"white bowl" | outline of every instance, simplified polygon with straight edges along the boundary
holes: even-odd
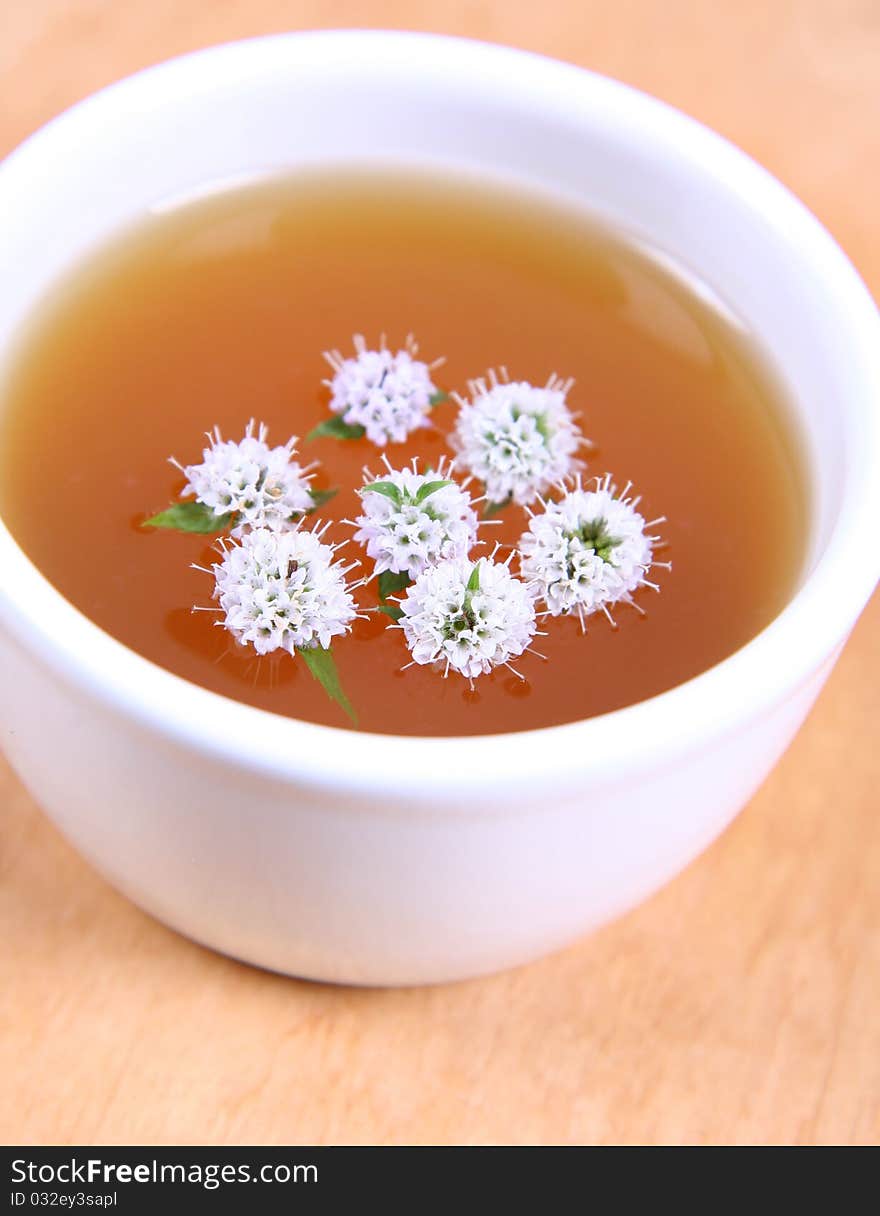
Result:
[[[108,879],[149,912],[200,942],[265,967],[321,980],[403,985],[460,978],[516,964],[556,948],[643,899],[698,854],[745,803],[788,744],[820,688],[880,573],[880,323],[867,291],[837,245],[794,197],[743,154],[690,119],[624,86],[560,63],[498,47],[444,38],[394,33],[341,32],[279,36],[215,48],[145,71],[86,100],[38,132],[0,166],[0,355],[51,283],[93,245],[150,205],[218,181],[320,160],[432,158],[509,176],[572,196],[697,274],[760,336],[795,404],[805,440],[813,502],[806,573],[788,607],[758,637],[722,663],[671,691],[620,711],[557,728],[480,738],[402,738],[350,733],[267,714],[191,685],[136,655],[91,623],[57,593],[0,526],[0,700],[5,746],[18,773],[64,833]]]

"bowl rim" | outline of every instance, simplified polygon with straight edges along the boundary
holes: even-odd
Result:
[[[97,626],[56,590],[22,551],[0,519],[0,615],[8,632],[35,658],[107,708],[175,743],[232,766],[311,787],[448,801],[448,793],[497,798],[500,788],[616,779],[621,773],[668,766],[725,734],[739,730],[790,697],[835,655],[880,577],[880,553],[872,526],[880,511],[880,316],[866,287],[837,243],[800,201],[762,167],[721,136],[667,104],[618,81],[545,56],[488,43],[440,35],[378,30],[335,30],[277,34],[209,47],[153,65],[88,96],[33,134],[0,165],[0,180],[19,157],[112,103],[127,90],[165,83],[176,74],[204,73],[221,79],[230,58],[280,54],[294,67],[300,55],[346,58],[368,49],[374,61],[383,53],[453,66],[459,74],[478,66],[538,93],[570,96],[572,89],[601,104],[611,127],[675,147],[699,171],[739,191],[822,278],[829,317],[847,318],[838,331],[841,359],[851,357],[860,369],[860,433],[851,440],[859,458],[851,460],[828,545],[782,611],[753,639],[711,668],[655,696],[611,712],[557,726],[480,736],[403,736],[366,733],[310,723],[246,705],[191,683],[145,658]]]

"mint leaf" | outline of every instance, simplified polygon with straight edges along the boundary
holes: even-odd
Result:
[[[311,674],[324,688],[328,696],[342,708],[356,727],[358,723],[357,716],[343,690],[331,650],[319,647],[303,648],[298,647],[297,651],[305,662]]]
[[[423,484],[417,493],[415,500],[416,505],[420,504],[431,495],[437,491],[454,483],[450,480],[437,480]]]
[[[389,596],[406,589],[410,584],[410,576],[405,572],[400,573],[389,571],[383,571],[378,577],[378,589],[380,601],[384,604]]]
[[[173,504],[163,511],[143,521],[141,526],[201,534],[215,534],[225,531],[234,523],[237,513],[233,512],[217,516],[209,506],[196,501],[185,501]]]
[[[323,421],[314,428],[306,437],[307,442],[322,437],[328,437],[345,440],[361,439],[366,433],[364,426],[346,424],[340,416],[334,416]]]
[[[376,492],[381,494],[392,501],[399,508],[402,504],[401,491],[393,482],[385,481],[378,481],[363,487],[361,491],[362,494],[368,491]]]
[[[429,404],[432,409],[445,402],[449,399],[449,394],[443,390],[439,390],[429,397]]]
[[[512,502],[512,496],[508,496],[504,501],[494,503],[488,502],[484,505],[482,514],[484,519],[491,518],[507,508]]]
[[[326,489],[310,489],[309,492],[313,505],[305,514],[309,514],[318,509],[336,496],[338,492],[338,488],[330,488]]]
[[[396,622],[400,620],[404,615],[402,609],[395,605],[389,604],[380,604],[378,610],[386,615]]]
[[[480,588],[479,580],[480,568],[480,562],[477,560],[471,572],[466,588],[467,592],[477,592]]]

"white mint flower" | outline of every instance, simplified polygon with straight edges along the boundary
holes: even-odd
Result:
[[[513,501],[524,506],[582,465],[575,454],[584,441],[565,400],[573,382],[551,376],[544,387],[537,387],[525,381],[510,381],[504,368],[498,373],[490,371],[487,378],[469,382],[470,401],[454,395],[461,408],[451,440],[461,465],[484,483],[487,500],[494,505]]]
[[[431,379],[431,371],[443,362],[441,358],[429,365],[415,358],[419,348],[410,334],[403,347],[394,354],[386,347],[384,336],[377,351],[368,349],[363,335],[355,335],[353,340],[356,352],[355,357],[345,358],[337,349],[323,354],[335,374],[324,382],[331,390],[330,408],[348,425],[364,427],[368,440],[382,447],[390,442],[404,442],[412,431],[427,425],[433,397],[439,392]]]
[[[347,632],[358,613],[351,592],[354,585],[346,585],[345,576],[354,567],[333,559],[336,547],[321,542],[326,525],[316,532],[297,527],[282,531],[260,528],[246,532],[239,543],[222,545],[223,559],[213,567],[216,598],[225,617],[221,623],[243,644],[252,645],[260,656],[281,649],[293,655],[297,648],[329,647],[332,638]]]
[[[475,542],[478,524],[468,491],[448,477],[450,470],[442,459],[435,470],[419,474],[415,458],[411,468],[396,470],[385,460],[386,471],[378,480],[365,471],[366,485],[359,491],[363,511],[353,523],[359,528],[354,539],[366,547],[367,555],[375,561],[375,574],[379,575],[387,571],[407,575],[414,580],[427,566],[449,559],[464,558]]]
[[[511,574],[508,566],[485,557],[473,562],[463,558],[445,562],[423,570],[400,603],[402,614],[399,624],[415,664],[443,666],[444,677],[452,670],[470,680],[504,665],[518,675],[509,662],[527,650],[536,631],[535,604],[525,584]]]
[[[211,508],[216,516],[237,513],[237,532],[246,527],[284,527],[295,517],[312,509],[308,471],[292,460],[296,450],[296,438],[292,436],[285,445],[270,448],[266,442],[268,430],[262,423],[255,431],[255,422],[251,419],[240,442],[223,441],[219,428],[208,434],[210,446],[203,450],[203,463],[184,467],[172,461],[188,477],[183,495],[194,495],[197,501]]]
[[[542,503],[544,510],[531,516],[527,532],[520,538],[521,574],[536,596],[546,603],[548,614],[555,616],[577,613],[584,628],[586,617],[601,609],[610,618],[609,607],[621,602],[633,604],[632,595],[639,586],[657,587],[645,578],[653,563],[653,548],[659,538],[647,533],[648,528],[663,521],[661,517],[647,523],[636,509],[639,500],[626,497],[630,485],[618,496],[609,476],[596,483],[596,490],[583,490],[579,478],[572,490],[560,487],[563,492],[558,501]]]

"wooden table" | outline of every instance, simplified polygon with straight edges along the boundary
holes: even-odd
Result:
[[[3,814],[0,830],[0,1139],[7,1143],[755,1143],[869,1143],[880,1138],[880,816],[880,750],[880,599],[874,598],[806,727],[776,771],[734,827],[689,871],[641,909],[561,955],[497,978],[430,990],[350,991],[290,981],[226,961],[172,934],[118,896],[63,842],[8,770],[0,772]],[[138,67],[197,46],[263,32],[328,25],[386,25],[462,33],[564,56],[636,84],[685,109],[733,138],[799,192],[837,236],[875,290],[880,289],[880,6],[873,0],[742,0],[728,6],[684,0],[574,0],[537,5],[524,0],[290,0],[0,0],[0,153],[73,100]]]

